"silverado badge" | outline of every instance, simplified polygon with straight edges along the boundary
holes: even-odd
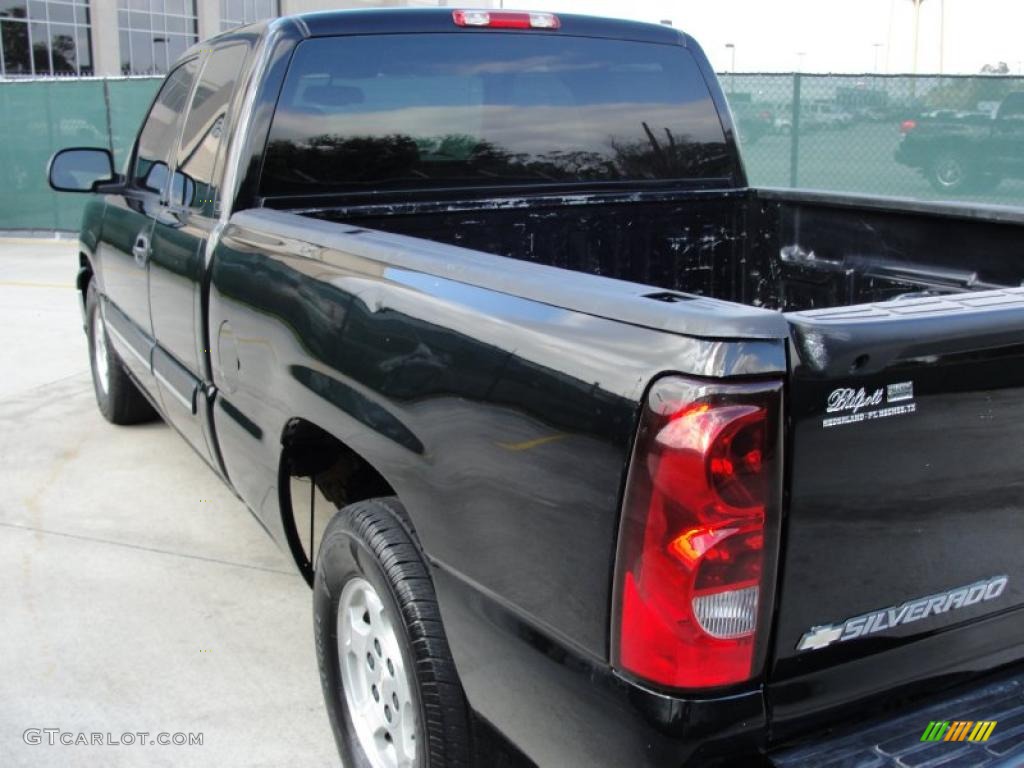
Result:
[[[834,624],[815,626],[802,636],[796,647],[797,651],[818,650],[838,642],[844,642],[884,631],[932,616],[967,607],[998,598],[1003,594],[1008,582],[1005,574],[906,602],[896,606],[873,611]]]

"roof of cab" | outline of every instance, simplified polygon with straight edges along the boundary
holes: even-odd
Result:
[[[268,27],[291,23],[306,37],[319,37],[372,34],[445,33],[479,34],[486,31],[520,34],[569,35],[688,46],[691,42],[689,37],[680,31],[666,25],[584,15],[555,13],[560,22],[560,29],[494,29],[461,27],[454,24],[452,7],[430,8],[386,8],[358,9],[312,12],[269,19],[230,29],[190,47],[178,61],[184,60],[210,47],[211,43],[219,43],[232,38],[255,40],[265,34]]]
[[[623,39],[666,44],[685,44],[685,35],[669,26],[665,25],[554,12],[562,24],[558,30],[533,29],[529,30],[488,30],[484,28],[468,28],[455,26],[452,7],[433,8],[363,9],[305,13],[292,17],[304,30],[307,35],[313,37],[362,34],[456,32],[471,34],[486,31],[497,31],[524,34],[555,34]]]

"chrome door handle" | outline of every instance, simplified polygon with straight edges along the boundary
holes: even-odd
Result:
[[[148,237],[144,232],[140,232],[137,236],[132,249],[132,253],[136,264],[141,267],[145,266],[149,258],[150,252],[150,242]]]

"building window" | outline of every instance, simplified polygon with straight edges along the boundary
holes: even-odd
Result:
[[[198,42],[198,31],[196,5],[195,0],[118,0],[118,22],[120,42],[121,68],[123,74],[165,74],[179,57],[192,45]]]
[[[35,0],[19,2],[0,0],[0,73],[5,76],[54,75],[62,76],[89,75],[93,73],[90,39],[90,23],[88,0]]]
[[[275,17],[280,15],[278,0],[220,0],[221,18],[220,27],[222,31],[268,18]]]

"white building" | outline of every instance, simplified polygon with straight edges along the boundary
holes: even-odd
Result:
[[[467,5],[450,0],[0,0],[0,77],[153,74],[166,74],[169,65],[192,44],[232,27],[272,16],[344,8]],[[470,7],[486,7],[492,4],[489,0],[473,0]]]

